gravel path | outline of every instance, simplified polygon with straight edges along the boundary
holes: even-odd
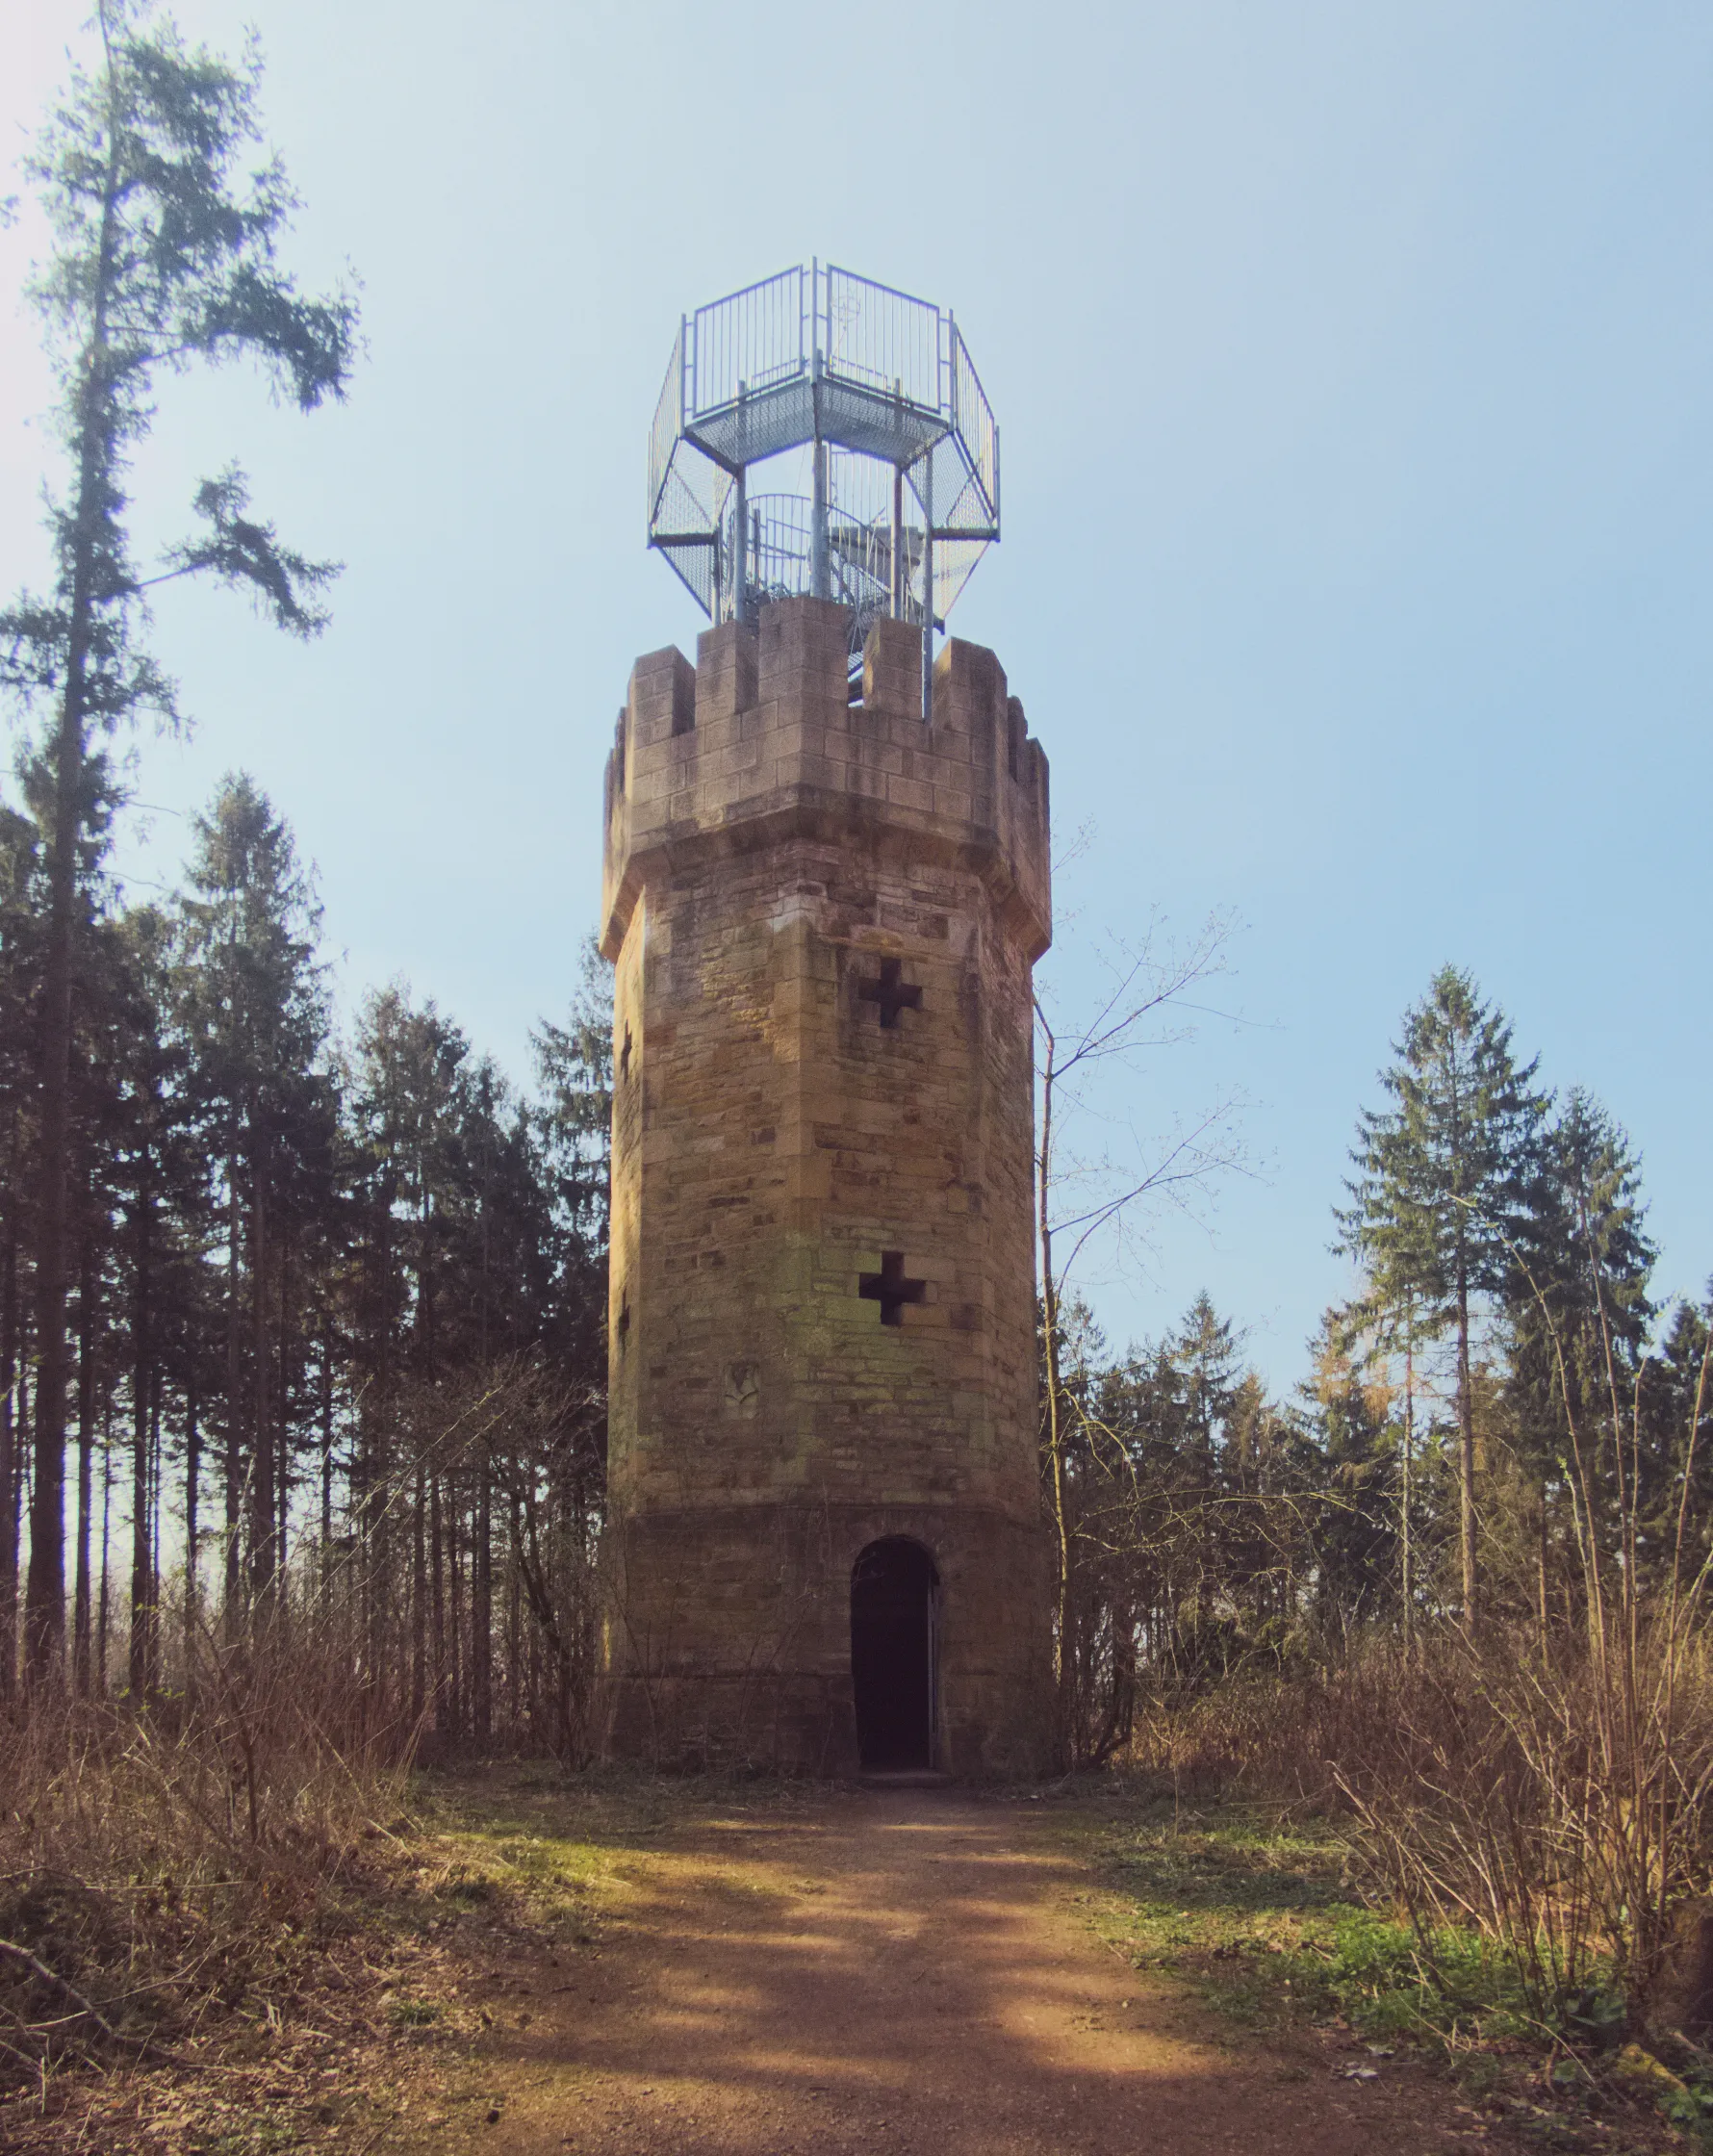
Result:
[[[1361,2084],[1341,2078],[1347,2060],[1306,2040],[1291,2053],[1247,2045],[1164,1984],[1103,1950],[1069,1900],[1088,1878],[1029,1813],[932,1789],[841,1793],[787,1817],[711,1819],[624,1863],[622,1896],[585,1976],[538,1999],[531,2023],[488,2055],[501,2101],[477,2144],[499,2156],[572,2150],[594,2156],[785,2156],[792,2151],[921,2152],[921,2156],[1178,2156],[1239,2149],[1305,2156],[1405,2156],[1470,2146],[1484,2134],[1445,2083],[1410,2068]]]

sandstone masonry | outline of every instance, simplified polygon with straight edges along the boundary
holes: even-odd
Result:
[[[859,704],[847,689],[847,612],[827,602],[794,598],[701,636],[696,668],[671,648],[637,662],[606,775],[602,947],[616,964],[609,1423],[614,1747],[662,1757],[744,1757],[812,1772],[856,1768],[850,1618],[852,1565],[878,1537],[909,1536],[936,1568],[934,1758],[959,1775],[1033,1770],[1046,1753],[1047,1589],[1036,1476],[1031,1166],[1033,1123],[1031,967],[1050,942],[1048,766],[991,652],[951,641],[936,663],[932,728],[921,722],[919,632],[884,620],[867,637]]]

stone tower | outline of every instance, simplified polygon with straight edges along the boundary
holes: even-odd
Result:
[[[1050,942],[1048,766],[991,652],[953,640],[939,654],[925,725],[920,630],[884,618],[866,636],[859,682],[848,678],[849,611],[823,600],[790,597],[702,635],[695,669],[673,648],[637,662],[606,773],[602,948],[616,965],[610,1330],[611,1733],[615,1750],[665,1758],[743,1758],[810,1773],[927,1765],[963,1776],[1034,1771],[1047,1756],[1048,1590],[1038,1492],[1032,1201],[1032,966]]]

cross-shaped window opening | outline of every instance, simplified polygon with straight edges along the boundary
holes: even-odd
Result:
[[[858,991],[860,999],[878,1004],[881,1026],[889,1029],[896,1027],[902,1009],[921,1009],[922,991],[920,986],[907,986],[902,981],[902,962],[896,958],[881,959],[879,979],[860,981]]]
[[[908,1303],[919,1303],[925,1298],[925,1280],[907,1278],[904,1273],[905,1255],[899,1251],[886,1251],[882,1253],[882,1270],[878,1273],[859,1274],[859,1292],[862,1298],[877,1301],[880,1305],[881,1322],[887,1326],[901,1326],[903,1306]]]
[[[622,1299],[617,1326],[619,1346],[622,1352],[626,1349],[630,1323],[630,1314],[626,1295]]]
[[[619,1064],[621,1077],[628,1079],[632,1050],[632,1041],[630,1029],[627,1023],[625,1029]]]

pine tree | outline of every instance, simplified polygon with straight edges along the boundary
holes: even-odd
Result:
[[[158,372],[251,356],[304,411],[344,391],[353,353],[355,307],[347,295],[309,302],[277,267],[275,249],[294,204],[277,159],[243,181],[239,164],[255,140],[259,61],[253,46],[242,67],[183,45],[169,22],[152,22],[143,0],[96,0],[101,51],[93,71],[73,70],[68,91],[28,166],[53,221],[55,249],[32,287],[60,375],[60,428],[71,472],[68,493],[51,513],[57,581],[48,598],[22,597],[0,615],[0,684],[46,717],[51,794],[43,822],[47,908],[39,1001],[35,1259],[37,1352],[36,1455],[26,1630],[28,1669],[39,1680],[61,1656],[64,1604],[63,1508],[71,1198],[69,1075],[80,968],[77,864],[87,820],[90,746],[148,709],[173,716],[174,689],[139,641],[146,589],[166,578],[201,573],[247,589],[282,628],[307,634],[320,625],[316,593],[332,572],[282,547],[270,526],[248,517],[244,481],[235,467],[201,485],[194,505],[203,528],[147,576],[132,561],[124,487],[128,458],[152,423]]]
[[[564,1026],[545,1021],[531,1035],[539,1103],[529,1121],[541,1152],[540,1178],[546,1185],[551,1209],[555,1273],[550,1346],[558,1366],[591,1394],[604,1391],[607,1252],[613,1071],[612,970],[591,938],[584,951],[581,976]]]
[[[1388,1424],[1384,1388],[1368,1384],[1342,1347],[1341,1314],[1331,1313],[1319,1338],[1313,1344],[1316,1373],[1305,1388],[1307,1417],[1317,1450],[1316,1593],[1323,1627],[1334,1632],[1372,1621],[1390,1609],[1399,1593],[1401,1456]]]
[[[277,1439],[284,1389],[276,1320],[291,1235],[304,1182],[328,1172],[336,1104],[325,1057],[329,1021],[324,969],[316,953],[320,915],[310,880],[298,865],[291,833],[253,783],[243,774],[227,779],[195,829],[196,848],[178,911],[177,1013],[191,1061],[192,1112],[199,1118],[225,1232],[224,1480],[228,1622],[236,1623],[243,1598],[240,1550],[247,1540],[250,1598],[265,1605],[272,1596],[281,1561],[281,1448]]]
[[[1639,1168],[1624,1131],[1588,1092],[1575,1087],[1543,1138],[1528,1229],[1510,1297],[1511,1345],[1506,1391],[1520,1468],[1533,1494],[1537,1618],[1546,1632],[1552,1572],[1554,1500],[1564,1498],[1564,1463],[1580,1458],[1583,1490],[1621,1502],[1629,1472],[1620,1433],[1631,1425],[1633,1400],[1654,1311],[1646,1292],[1656,1253],[1645,1230]]]
[[[1675,1307],[1659,1349],[1644,1371],[1636,1425],[1642,1480],[1639,1502],[1642,1565],[1653,1580],[1664,1580],[1675,1570],[1690,1579],[1713,1558],[1713,1281],[1709,1281],[1699,1305],[1686,1299]]]
[[[1368,1275],[1370,1306],[1393,1306],[1413,1297],[1426,1335],[1450,1330],[1456,1348],[1461,1578],[1465,1622],[1472,1628],[1480,1619],[1476,1441],[1471,1362],[1472,1307],[1479,1296],[1501,1296],[1516,1278],[1518,1244],[1528,1232],[1539,1165],[1539,1134],[1547,1102],[1533,1087],[1539,1060],[1519,1067],[1512,1055],[1510,1027],[1499,1011],[1485,1006],[1470,976],[1447,965],[1435,978],[1425,998],[1406,1014],[1393,1064],[1379,1075],[1393,1107],[1363,1113],[1353,1153],[1357,1173],[1347,1186],[1352,1203],[1339,1215],[1342,1247],[1361,1260]]]

